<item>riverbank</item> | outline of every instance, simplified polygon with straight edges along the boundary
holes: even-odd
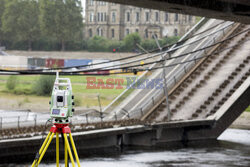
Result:
[[[35,57],[41,58],[42,57],[49,58],[53,58],[72,59],[111,59],[111,60],[115,59],[124,58],[136,54],[134,53],[123,53],[115,52],[117,53],[107,52],[95,52],[77,51],[74,52],[68,51],[63,52],[59,51],[24,51],[8,50],[4,52],[8,53],[10,55],[20,56]]]
[[[240,117],[236,119],[230,127],[230,128],[239,129],[243,129],[250,130],[250,112],[243,112]]]

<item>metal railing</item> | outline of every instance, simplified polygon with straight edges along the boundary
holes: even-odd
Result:
[[[102,113],[98,112],[92,113],[87,113],[80,115],[75,115],[72,119],[73,124],[87,123],[87,124],[105,121],[111,121],[115,120],[116,121],[121,119],[140,118],[146,114],[151,108],[155,106],[158,101],[161,100],[164,95],[163,89],[155,89],[146,100],[137,107],[135,109],[131,110],[125,108],[121,108],[119,104],[125,99],[130,96],[134,89],[128,88],[125,90],[106,107],[104,109]],[[26,114],[18,116],[6,117],[0,117],[0,129],[13,128],[18,128],[26,126],[33,126],[44,125],[49,118],[49,114],[37,114],[31,113],[33,114]],[[167,79],[167,89],[170,90],[175,86],[177,82],[181,80],[187,73],[190,70],[194,67],[197,62],[193,61],[188,63],[187,63],[180,68],[172,75]],[[227,27],[227,28],[221,30],[220,34],[216,35],[211,39],[207,41],[205,45],[207,46],[214,43],[219,39],[224,36],[224,34],[231,28]],[[203,19],[184,36],[178,41],[181,41],[187,37],[189,33],[194,33],[194,29],[200,26],[200,24],[204,24],[207,20]],[[191,58],[197,58],[202,56],[207,53],[204,50],[194,53]],[[153,75],[146,70],[138,79],[137,81],[147,76],[148,78]],[[157,66],[157,63],[151,65],[151,69]],[[114,111],[109,115],[108,111]],[[131,87],[138,83],[134,82]],[[161,71],[158,76],[163,74]],[[177,46],[173,46],[173,48]]]
[[[121,105],[113,109],[113,116],[109,118],[111,119],[115,119],[113,118],[119,119],[123,119],[127,117],[130,118],[141,118],[141,116],[147,113],[150,109],[150,108],[154,107],[155,103],[163,97],[163,89],[158,89],[160,90],[155,90],[151,95],[151,96],[146,99],[140,106],[133,110],[131,110],[124,108],[120,107]],[[182,68],[175,72],[175,75],[171,75],[169,79],[167,81],[167,88],[168,90],[172,89],[177,82],[191,69],[192,69],[197,62],[193,60],[193,62],[186,63]],[[208,46],[216,42],[224,36],[224,35],[230,28],[230,27],[234,25],[232,23],[228,28],[226,25],[226,27],[220,30],[218,34],[214,35],[210,40],[206,42],[203,46]],[[124,99],[126,99],[122,96],[126,94],[125,93],[129,91],[127,88],[123,93],[114,100],[110,105],[105,108],[105,112],[106,111],[113,108],[111,107],[113,104],[117,104],[119,100],[123,98]],[[206,53],[205,49],[195,53],[192,57],[194,59],[198,58],[206,54]],[[139,78],[146,76],[144,75]],[[152,65],[155,66],[156,64]],[[147,73],[146,71],[144,74]],[[135,84],[137,83],[132,83]]]
[[[107,113],[107,112],[111,112],[111,111],[115,110],[116,107],[125,99],[129,96],[132,91],[133,90],[129,87],[133,87],[138,82],[135,82],[127,88],[118,96],[107,106],[105,107],[103,111]],[[183,36],[181,38],[178,42],[180,45],[180,42],[189,37],[193,34],[203,25],[209,20],[205,18],[203,18],[194,26]],[[151,75],[149,72],[150,71],[146,71],[137,79],[139,80],[147,76],[147,77]],[[148,68],[151,69],[157,65],[157,63],[154,63]],[[173,45],[170,49],[170,50],[176,47],[176,45]]]

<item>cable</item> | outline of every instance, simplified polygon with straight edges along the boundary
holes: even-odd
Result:
[[[46,70],[59,70],[64,69],[79,68],[91,66],[103,64],[114,62],[118,61],[125,60],[141,56],[146,54],[151,53],[158,51],[159,51],[159,49],[156,49],[152,50],[147,52],[149,53],[142,53],[135,55],[123,58],[112,60],[105,62],[96,63],[89,65],[85,65],[75,66],[59,68],[52,68]],[[181,41],[177,41],[179,42],[169,45],[167,45],[163,46],[163,49],[170,48],[172,46],[180,44],[194,37],[204,33],[222,24],[226,22],[227,21],[223,21],[205,30],[204,31],[191,36],[191,37],[184,39]],[[157,55],[145,58],[138,60],[139,61],[146,59],[152,58],[160,55],[158,55],[157,53]],[[35,69],[31,71],[43,71],[45,69]],[[194,42],[196,42],[212,34],[209,34]],[[227,28],[228,27],[234,23],[232,23],[227,26],[222,28],[223,29]],[[213,33],[216,33],[218,32],[222,29],[220,29]],[[28,71],[28,70],[22,70],[24,71]],[[176,50],[179,48],[175,49]],[[115,65],[118,66],[120,65]],[[32,70],[29,70],[30,71]]]
[[[225,41],[235,37],[236,36],[247,31],[248,31],[248,29],[244,31],[243,31],[232,36],[226,39],[203,48],[190,52],[183,54],[179,56],[174,57],[166,59],[167,60],[174,59],[172,58],[177,58],[197,52],[208,48],[216,45],[220,43],[225,42]],[[109,70],[126,69],[131,67],[142,66],[140,65],[134,65],[132,66],[123,67],[115,68],[109,68],[105,67],[91,69],[85,70],[79,70],[75,72],[63,72],[65,73],[74,74],[72,73],[87,72],[91,72],[99,70]],[[18,72],[22,74],[28,74],[26,73],[35,74],[40,74],[39,72],[35,72],[32,70],[28,71],[24,70],[17,71],[9,70],[0,70],[0,71],[5,72]],[[166,60],[160,60],[156,61],[143,64],[145,65],[150,65],[148,64],[158,63]],[[123,63],[123,65],[133,63],[139,61],[137,60],[135,61],[134,61]],[[50,74],[51,72],[43,72],[43,74]],[[179,49],[178,47],[176,48],[173,49],[175,50]],[[166,53],[170,52],[169,50],[168,52],[164,52]],[[108,66],[111,67],[115,67],[113,66]],[[159,53],[159,55],[161,54],[163,53]],[[190,42],[193,43],[195,43],[194,42]],[[54,73],[54,72],[51,73],[55,74]],[[189,44],[184,44],[187,45]],[[173,51],[172,49],[171,52]],[[198,41],[194,41],[196,42]],[[115,66],[117,66],[116,64]]]
[[[210,57],[211,56],[219,53],[232,48],[239,44],[243,43],[250,40],[249,38],[249,40],[243,41],[230,47],[225,48],[211,54],[203,56],[189,60],[182,62],[171,64],[166,66],[156,67],[155,67],[151,69],[147,68],[141,69],[134,69],[132,68],[133,69],[126,68],[129,70],[138,72],[143,71],[151,71],[159,69],[172,67],[178,65],[183,64],[194,61],[207,57]],[[112,73],[112,75],[119,74],[123,74],[130,73],[132,72],[115,72],[117,73]],[[70,74],[70,75],[78,75],[83,76],[87,74],[83,74],[75,73],[74,74]],[[69,73],[62,72],[62,73],[59,74],[61,75],[69,75],[69,74]],[[52,75],[55,73],[47,73],[47,75]],[[88,74],[91,75],[99,75],[97,74]],[[34,75],[32,74],[25,74],[28,75]]]
[[[224,29],[230,26],[235,23],[232,23],[216,31],[202,37],[192,42],[182,45],[176,47],[170,50],[165,51],[165,53],[169,53],[174,51],[178,49],[195,43],[205,38],[222,30],[223,29]],[[125,63],[122,64],[122,65],[128,64],[144,60],[159,56],[160,55],[163,53],[161,52],[154,55],[150,56],[149,56],[145,58],[142,58]],[[73,66],[72,67],[60,68],[46,69],[49,70],[54,70],[65,69],[76,68],[80,68],[89,66],[93,66],[99,64],[105,64],[103,63],[94,63],[96,64],[89,65]],[[109,67],[116,66],[120,66],[121,64],[116,64],[118,65],[112,65],[100,68],[92,68],[91,70],[103,69]],[[130,58],[128,57],[124,58],[120,58],[124,60]],[[114,61],[110,61],[109,62],[105,62],[105,63],[109,63]],[[45,69],[39,69],[39,70],[40,71]],[[137,56],[132,56],[132,58],[133,58]],[[38,71],[38,70],[31,70],[34,71]],[[177,44],[173,44],[172,46],[173,46]],[[118,60],[113,60],[116,61]],[[181,42],[183,42],[182,40]],[[23,71],[25,71],[24,69]]]
[[[146,65],[150,65],[150,64],[163,62],[168,60],[180,58],[187,55],[192,54],[197,52],[202,51],[209,48],[217,45],[222,43],[235,37],[250,30],[250,28],[249,28],[245,30],[244,30],[229,37],[225,39],[210,45],[193,51],[179,55],[179,56],[172,57],[162,60],[160,60],[152,62],[144,63],[144,67]],[[105,68],[99,68],[87,70],[80,70],[76,72],[72,72],[72,73],[85,72],[92,72],[98,70],[110,70],[125,69],[133,67],[143,66],[141,65],[132,65],[130,66],[115,68],[110,68],[112,69],[108,68],[109,69]]]

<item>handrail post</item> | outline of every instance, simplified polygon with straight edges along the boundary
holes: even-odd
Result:
[[[37,113],[34,118],[34,127],[38,126],[37,125]]]
[[[18,116],[18,130],[20,127],[20,116]]]
[[[3,120],[1,116],[0,118],[0,130],[2,130],[2,120]]]
[[[84,115],[86,116],[86,122],[88,125],[88,114]]]
[[[143,109],[141,108],[140,112],[141,110],[141,117],[143,117]]]

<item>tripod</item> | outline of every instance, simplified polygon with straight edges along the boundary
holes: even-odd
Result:
[[[68,139],[67,134],[69,134],[70,141],[72,146],[73,150],[77,163],[78,167],[80,167],[80,164],[79,159],[75,145],[73,139],[71,132],[71,130],[68,124],[60,124],[54,123],[54,126],[51,127],[50,131],[42,145],[39,151],[39,153],[36,157],[32,164],[32,167],[35,167],[39,165],[53,138],[56,132],[56,166],[59,167],[59,134],[63,134],[64,141],[65,167],[68,167],[68,154],[69,156],[73,167],[75,167],[75,163],[72,154]]]

